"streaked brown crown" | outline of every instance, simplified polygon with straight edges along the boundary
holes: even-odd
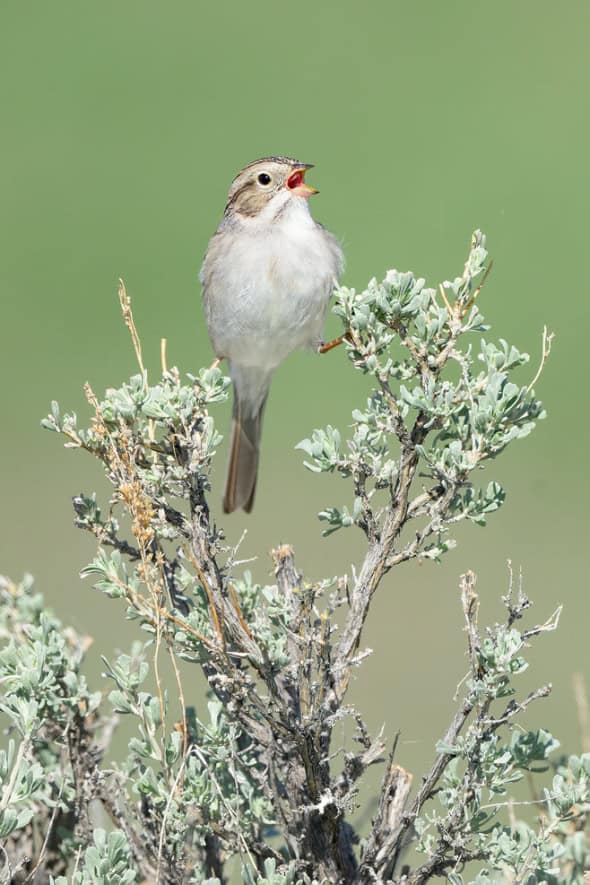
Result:
[[[312,168],[312,164],[307,164],[292,158],[280,156],[270,156],[253,161],[244,167],[235,177],[230,187],[224,214],[236,213],[249,217],[255,217],[260,213],[273,197],[286,183],[289,177],[295,169],[307,169]]]

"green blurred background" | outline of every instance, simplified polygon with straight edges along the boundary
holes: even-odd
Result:
[[[538,388],[550,417],[486,471],[508,487],[507,504],[485,530],[469,525],[458,533],[459,547],[440,565],[408,565],[387,577],[373,606],[364,643],[376,651],[358,672],[352,693],[372,726],[402,731],[398,760],[416,771],[427,762],[452,710],[454,688],[466,669],[457,576],[468,568],[478,571],[484,618],[499,617],[510,557],[536,602],[534,616],[542,620],[561,602],[565,607],[560,631],[538,644],[522,687],[553,680],[554,695],[530,713],[529,722],[551,726],[572,750],[581,746],[570,675],[585,670],[588,680],[587,498],[587,252],[590,8],[586,2],[543,0],[480,2],[329,2],[164,3],[147,0],[36,3],[4,0],[0,9],[1,181],[1,487],[0,570],[16,577],[27,569],[64,619],[97,637],[89,665],[98,672],[98,651],[127,648],[136,631],[117,606],[80,583],[78,571],[93,555],[94,543],[72,527],[71,495],[105,488],[97,466],[38,427],[52,398],[87,415],[81,387],[87,379],[98,393],[136,371],[134,355],[118,313],[117,277],[126,279],[150,370],[159,371],[159,338],[167,336],[169,362],[192,372],[212,359],[200,306],[197,273],[207,240],[220,218],[229,181],[244,163],[268,153],[285,153],[318,165],[308,179],[321,190],[312,210],[343,242],[348,262],[343,282],[359,287],[391,266],[425,275],[432,283],[460,273],[473,227],[484,229],[495,264],[480,305],[494,332],[532,353],[530,376],[538,364],[543,323],[556,333],[554,353]],[[323,541],[315,514],[325,505],[349,502],[350,490],[340,479],[309,474],[293,446],[314,427],[330,423],[346,428],[352,408],[363,403],[367,388],[338,350],[323,359],[298,353],[278,371],[267,410],[260,483],[254,515],[223,520],[231,541],[248,529],[241,551],[259,581],[272,580],[268,551],[282,541],[295,544],[299,565],[311,579],[344,571],[362,555],[361,538],[350,530]],[[225,442],[214,479],[212,505],[219,515]],[[223,432],[227,429],[230,406],[216,411]],[[339,330],[333,317],[326,334]]]

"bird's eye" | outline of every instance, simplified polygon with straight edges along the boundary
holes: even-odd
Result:
[[[267,173],[263,172],[258,175],[258,182],[262,185],[268,185],[271,181],[271,176]]]

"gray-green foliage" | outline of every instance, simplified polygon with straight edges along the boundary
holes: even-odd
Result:
[[[370,383],[366,404],[352,412],[352,426],[346,434],[330,425],[301,442],[310,470],[340,475],[349,491],[321,511],[325,534],[356,525],[366,536],[366,557],[351,574],[310,582],[297,572],[290,546],[273,550],[276,584],[262,587],[240,572],[209,509],[210,467],[220,440],[210,410],[227,398],[228,380],[217,367],[184,378],[173,368],[150,384],[125,291],[121,301],[141,372],[100,399],[86,386],[93,417],[89,425],[54,405],[43,425],[99,459],[112,486],[111,499],[101,505],[92,493],[74,497],[75,523],[98,539],[98,553],[83,573],[143,634],[125,655],[105,654],[104,697],[88,689],[80,671],[86,642],[48,613],[31,583],[2,585],[0,672],[3,711],[10,719],[9,745],[0,758],[0,831],[13,881],[23,881],[36,863],[44,881],[99,882],[223,883],[235,859],[247,885],[308,885],[402,881],[414,885],[442,875],[454,881],[581,883],[588,856],[585,830],[590,798],[588,756],[553,759],[559,743],[539,724],[527,732],[518,722],[523,710],[550,691],[547,685],[524,697],[517,690],[531,640],[556,628],[559,613],[540,626],[520,627],[530,600],[509,591],[504,623],[480,630],[473,575],[462,576],[462,606],[467,629],[469,668],[456,713],[413,797],[410,776],[344,699],[354,668],[363,661],[362,630],[374,592],[390,569],[411,558],[438,559],[453,546],[452,527],[463,519],[480,525],[505,502],[504,489],[480,471],[510,443],[529,434],[543,411],[530,382],[516,382],[529,358],[503,340],[493,344],[478,306],[487,260],[484,235],[476,231],[462,275],[433,290],[411,274],[393,271],[361,292],[339,288],[334,308],[346,331],[346,358]],[[361,840],[349,822],[358,802],[358,784],[369,766],[384,763],[383,783],[368,831]],[[102,759],[117,717],[133,723],[125,757],[108,768]],[[211,697],[202,711],[191,705],[193,680],[184,676],[179,663],[203,672]],[[512,805],[512,788],[525,774],[539,778],[544,792]],[[346,715],[355,725],[354,741],[343,748],[336,725]],[[163,682],[162,656],[168,655],[175,678]],[[410,843],[419,851],[406,867]]]
[[[485,525],[486,516],[503,505],[505,494],[500,484],[488,481],[483,488],[474,487],[474,472],[502,451],[511,441],[527,436],[545,412],[529,388],[512,382],[511,373],[530,359],[502,339],[496,344],[468,333],[485,333],[488,328],[477,306],[474,282],[484,272],[487,255],[484,236],[476,231],[463,275],[440,285],[438,292],[410,273],[388,272],[381,282],[372,279],[364,292],[340,288],[335,311],[349,331],[348,353],[354,367],[378,381],[363,409],[354,409],[351,435],[344,443],[338,430],[329,426],[299,444],[309,457],[308,468],[318,472],[334,472],[353,479],[355,496],[347,506],[326,508],[319,516],[331,526],[323,534],[355,524],[378,529],[384,520],[372,512],[382,507],[398,481],[401,464],[395,442],[404,442],[413,423],[414,447],[422,471],[431,481],[434,496],[453,493],[441,518],[434,521],[420,539],[406,548],[400,558],[436,557],[453,545],[445,535],[450,525],[466,518]],[[425,506],[416,510],[415,518],[425,515]],[[438,537],[434,545],[426,540],[433,534]],[[444,373],[454,363],[455,374]]]
[[[8,749],[0,751],[0,780],[2,795],[0,802],[0,838],[6,846],[38,824],[41,831],[52,821],[52,829],[59,825],[64,810],[76,802],[75,767],[64,748],[79,741],[83,724],[92,722],[101,698],[100,692],[90,692],[80,669],[84,654],[85,640],[70,629],[64,630],[59,620],[45,607],[43,597],[35,591],[31,578],[27,576],[19,586],[0,578],[0,681],[2,685],[1,709],[9,723]],[[48,846],[58,869],[62,860],[60,846]],[[16,851],[13,859],[15,868],[22,861],[22,852]]]
[[[584,865],[589,855],[585,824],[590,805],[590,754],[549,761],[559,746],[559,741],[543,728],[524,731],[517,718],[532,701],[549,695],[549,684],[516,701],[517,677],[528,667],[524,654],[531,637],[557,629],[560,609],[543,625],[525,631],[514,626],[531,602],[520,590],[516,601],[509,595],[505,600],[508,610],[507,623],[488,629],[482,637],[477,628],[477,601],[471,576],[465,576],[463,590],[463,605],[470,633],[470,671],[463,703],[472,716],[463,733],[438,742],[437,751],[450,759],[440,779],[437,800],[415,820],[419,848],[428,858],[416,880],[425,881],[437,872],[456,869],[455,859],[479,861],[480,869],[477,880],[498,878],[498,873],[524,881],[584,882]],[[543,791],[543,799],[534,795],[521,803],[511,802],[509,790],[528,773],[543,773],[552,768],[555,774]],[[458,869],[448,875],[456,885],[463,881]],[[505,809],[512,810],[512,823],[506,822]],[[526,814],[534,805],[538,814]]]
[[[116,713],[132,715],[137,723],[137,736],[131,739],[123,769],[135,793],[151,807],[166,835],[166,849],[173,857],[184,858],[192,845],[197,855],[209,836],[219,827],[247,839],[256,835],[260,827],[272,822],[272,809],[262,794],[253,774],[259,763],[250,743],[244,743],[237,727],[226,715],[219,700],[209,701],[206,721],[202,722],[191,708],[187,712],[187,724],[190,731],[190,750],[183,746],[183,736],[180,730],[171,729],[162,740],[162,711],[158,697],[141,688],[149,669],[145,648],[137,642],[131,655],[121,655],[113,666],[107,664],[107,674],[118,686],[109,693],[109,700]],[[195,875],[186,881],[200,881]],[[168,712],[164,697],[164,715]]]
[[[93,835],[93,843],[86,848],[82,859],[78,861],[79,869],[74,871],[70,879],[62,876],[51,880],[53,885],[68,885],[68,881],[75,885],[133,885],[137,880],[130,851],[124,834],[118,829],[107,834],[102,828],[95,828]]]

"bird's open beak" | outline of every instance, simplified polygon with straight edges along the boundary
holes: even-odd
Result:
[[[305,164],[295,169],[288,178],[286,184],[287,188],[293,195],[307,198],[320,192],[316,189],[304,182],[304,177],[306,172],[309,168],[313,168],[313,164]]]

